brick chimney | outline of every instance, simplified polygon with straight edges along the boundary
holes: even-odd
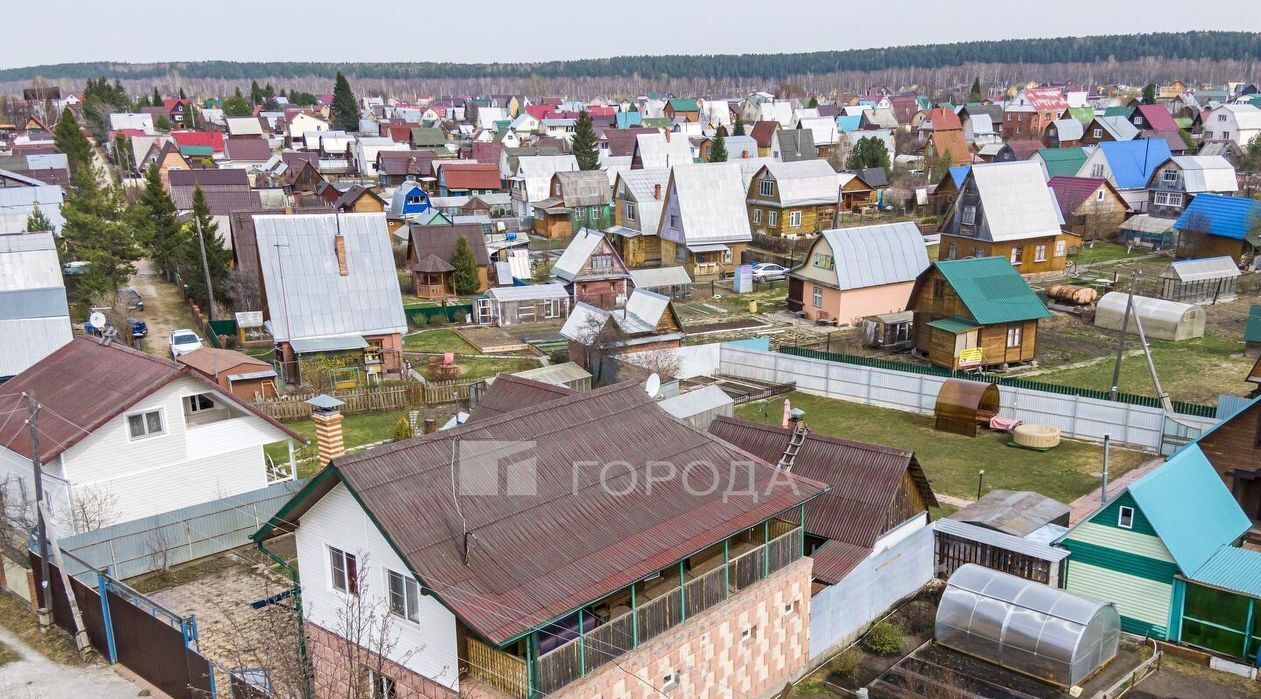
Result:
[[[335,250],[337,259],[339,275],[344,277],[348,276],[347,255],[345,240],[344,236],[339,231],[335,238]]]
[[[661,196],[661,184],[659,183],[654,184],[653,193],[654,199],[660,200]]]
[[[312,418],[315,428],[317,448],[319,463],[323,466],[346,453],[342,428],[342,416],[340,409],[344,402],[330,396],[322,394],[305,402],[313,406]]]

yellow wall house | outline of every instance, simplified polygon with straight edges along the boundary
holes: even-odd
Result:
[[[619,173],[613,192],[613,226],[606,230],[616,250],[628,268],[658,267],[661,263],[661,248],[658,230],[666,189],[669,183],[670,168],[652,168],[626,171]]]
[[[908,305],[916,280],[930,265],[922,235],[913,222],[894,223],[823,231],[808,250],[805,261],[789,273],[788,306],[810,320],[851,324],[866,316],[904,311]]]
[[[1040,165],[1032,160],[974,165],[961,186],[960,192],[946,215],[942,230],[939,257],[943,260],[991,257],[1005,257],[1021,275],[1035,275],[1064,272],[1069,249],[1080,246],[1080,236],[1063,231],[1063,219],[1055,196],[1048,187]]]
[[[752,177],[747,194],[748,213],[751,228],[758,233],[781,236],[812,235],[831,227],[838,202],[842,179],[826,160],[813,159],[793,162],[776,162],[765,165]]]
[[[719,277],[733,272],[752,239],[745,201],[746,192],[740,166],[736,163],[709,163],[674,168],[667,187],[659,228],[662,263],[682,266],[693,279]]]

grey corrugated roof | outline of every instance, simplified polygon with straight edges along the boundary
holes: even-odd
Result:
[[[1016,553],[1053,562],[1060,561],[1069,556],[1069,551],[982,527],[950,519],[938,519],[932,525],[936,531],[973,541]]]
[[[733,399],[715,385],[709,385],[657,402],[661,408],[675,417],[682,419],[724,406],[733,404]]]
[[[1068,506],[1053,499],[1031,491],[1016,491],[997,489],[985,494],[982,498],[951,515],[952,519],[1000,531],[1013,536],[1026,537],[1046,525],[1065,518],[1071,510]]]
[[[778,190],[779,199],[781,206],[796,206],[834,203],[838,201],[842,178],[827,161],[818,159],[768,163],[765,168],[774,179]],[[753,198],[760,199],[756,192]]]
[[[922,234],[912,221],[851,228],[824,230],[822,235],[832,249],[838,288],[844,290],[912,281],[930,266]],[[814,264],[809,258],[803,265]]]
[[[1228,256],[1175,261],[1159,274],[1159,278],[1166,279],[1176,279],[1184,282],[1208,279],[1232,278],[1240,276],[1240,272],[1233,259]]]
[[[604,239],[603,233],[583,228],[573,237],[551,270],[552,274],[567,281],[573,281],[588,259]]]
[[[487,296],[500,301],[539,300],[553,298],[568,298],[568,293],[563,285],[552,283],[530,285],[495,287],[486,292]]]
[[[22,319],[64,317],[68,320],[68,307],[65,289],[61,287],[53,288],[27,289],[0,291],[0,320],[18,320]]]
[[[574,362],[565,362],[558,364],[544,366],[514,373],[515,376],[541,382],[565,386],[568,382],[591,378],[591,374]]]
[[[406,331],[407,327],[385,217],[383,213],[255,216],[255,225],[260,262],[273,334],[277,341],[348,334],[386,334]],[[340,276],[334,246],[339,227],[345,239],[349,275]]]
[[[569,207],[586,206],[594,206],[608,204],[611,200],[611,191],[607,175],[603,171],[596,170],[592,171],[578,171],[558,172],[553,175],[553,180],[561,186],[560,193],[565,206]]]
[[[729,162],[704,164],[674,169],[671,178],[671,187],[665,198],[675,197],[682,231],[672,231],[667,224],[660,227],[659,234],[664,238],[687,245],[713,243],[746,242],[752,240],[746,205],[746,190],[739,165]]]
[[[60,210],[64,195],[60,186],[47,184],[5,171],[0,171],[0,176],[7,178],[11,176],[37,183],[31,186],[0,187],[0,233],[16,233],[24,230],[27,219],[37,204],[52,225],[58,232],[65,223]]]
[[[980,194],[984,217],[983,233],[988,233],[990,241],[999,242],[1060,234],[1060,208],[1052,191],[1047,187],[1041,166],[1033,160],[972,165],[970,175]]]
[[[299,354],[360,349],[368,347],[366,340],[360,335],[355,334],[294,339],[290,342],[292,349]]]
[[[675,285],[688,285],[693,282],[683,267],[674,266],[669,267],[638,269],[628,270],[635,287],[649,289]]]

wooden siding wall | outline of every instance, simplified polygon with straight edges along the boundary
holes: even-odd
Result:
[[[1070,235],[1049,236],[1018,241],[990,242],[966,236],[950,234],[943,234],[939,250],[943,259],[959,259],[977,256],[975,251],[979,248],[981,257],[996,256],[1012,260],[1012,250],[1018,247],[1022,248],[1022,263],[1014,266],[1022,275],[1041,274],[1064,271],[1067,261],[1067,254],[1059,257],[1055,256],[1055,245],[1058,240],[1065,240],[1065,252],[1080,244],[1080,238]],[[1036,262],[1036,250],[1039,245],[1045,245],[1046,259],[1042,262]],[[951,258],[949,254],[951,243],[956,245],[955,256]]]
[[[1244,241],[1200,233],[1181,231],[1178,239],[1177,256],[1192,258],[1207,258],[1221,256],[1228,256],[1237,261],[1246,249]]]
[[[1200,446],[1212,465],[1235,496],[1247,515],[1256,522],[1261,520],[1261,480],[1235,479],[1235,471],[1256,473],[1261,472],[1261,404],[1254,404],[1218,427],[1199,441]]]

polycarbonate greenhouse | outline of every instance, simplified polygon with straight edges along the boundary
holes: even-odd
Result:
[[[938,608],[935,625],[936,640],[940,645],[1066,688],[1078,684],[1117,655],[1121,620],[1114,606],[1089,600],[1046,585],[974,564],[968,564],[958,568],[950,578]]]
[[[1138,328],[1135,317],[1140,321],[1147,338],[1174,341],[1203,337],[1205,331],[1206,315],[1205,310],[1197,305],[1181,303],[1135,295],[1128,322],[1124,318],[1129,295],[1123,292],[1109,292],[1098,301],[1094,323],[1096,327],[1119,331],[1125,322],[1128,334],[1137,334]]]

